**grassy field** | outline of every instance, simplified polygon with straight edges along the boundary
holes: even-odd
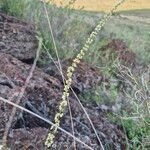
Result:
[[[83,5],[85,10],[96,11],[102,11],[106,12],[110,10],[112,7],[117,1],[118,0],[98,0],[100,1],[96,0],[76,0],[75,4],[74,5],[76,9],[81,8]],[[121,11],[119,10],[127,10],[144,9],[150,9],[150,0],[128,0],[117,10]],[[65,5],[68,1],[69,0],[54,0],[54,1],[57,5],[61,5],[60,1],[61,2]],[[47,1],[49,0],[45,0]]]
[[[105,25],[99,33],[95,41],[85,55],[83,59],[91,65],[96,67],[97,72],[98,71],[106,77],[106,83],[98,85],[84,92],[80,93],[79,97],[81,100],[90,104],[89,102],[94,102],[94,105],[98,103],[98,107],[105,111],[110,110],[107,112],[108,119],[119,127],[124,128],[124,131],[127,137],[127,145],[129,146],[128,150],[149,150],[150,144],[148,139],[150,139],[150,132],[149,125],[150,121],[149,116],[150,109],[149,107],[150,87],[149,78],[150,50],[150,0],[128,0],[111,18]],[[84,10],[88,10],[88,11],[61,9],[52,5],[47,5],[47,12],[50,19],[55,41],[60,59],[63,60],[74,58],[82,47],[92,31],[102,18],[104,13],[100,11],[106,11],[110,10],[117,0],[77,0],[75,4],[75,8],[85,6]],[[51,61],[47,55],[46,51],[48,51],[52,56],[55,61],[56,59],[56,55],[53,46],[52,39],[50,35],[48,22],[44,11],[43,4],[38,0],[0,0],[0,9],[10,15],[16,16],[28,22],[33,22],[37,27],[38,36],[43,39],[44,45],[38,65],[43,67],[49,65]],[[133,68],[129,66],[123,67],[121,62],[112,51],[113,50],[104,48],[113,39],[119,39],[126,43],[127,47],[126,50],[135,54],[135,67]],[[60,4],[58,0],[53,0],[59,5],[64,5],[66,1],[71,1],[69,0],[60,0],[64,3]],[[122,47],[120,43],[117,47]],[[44,52],[45,46],[47,50]],[[53,75],[53,70],[51,71]]]

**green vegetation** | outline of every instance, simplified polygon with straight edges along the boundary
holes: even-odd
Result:
[[[150,42],[150,31],[149,33],[150,24],[143,23],[141,22],[137,22],[137,20],[130,20],[119,17],[114,17],[105,27],[105,29],[104,29],[107,34],[111,36],[111,38],[115,38],[124,40],[127,44],[129,48],[130,49],[136,54],[139,59],[140,62],[143,63],[149,64],[150,62],[150,55],[149,50]]]
[[[74,56],[78,52],[75,50],[79,50],[82,46],[89,33],[91,32],[94,26],[90,23],[93,22],[95,26],[97,24],[95,23],[93,17],[95,16],[94,13],[87,12],[87,13],[80,11],[68,11],[63,9],[59,9],[54,6],[49,5],[47,8],[49,17],[52,22],[53,30],[54,34],[58,35],[55,40],[56,40],[57,45],[58,49],[62,49],[59,51],[59,55],[61,59],[65,58],[70,58]],[[3,11],[10,15],[17,16],[24,19],[24,20],[31,21],[35,23],[42,37],[43,37],[44,43],[47,49],[50,49],[50,51],[53,57],[55,57],[53,49],[53,45],[51,41],[51,37],[49,31],[49,27],[47,26],[48,22],[47,21],[42,3],[37,0],[32,3],[31,0],[16,0],[12,2],[11,0],[2,0],[0,6],[2,11]],[[88,20],[89,16],[91,16],[90,20]]]
[[[14,16],[23,17],[25,13],[23,12],[26,12],[28,8],[29,4],[29,1],[27,0],[22,1],[24,0],[19,1],[21,0],[12,0],[14,1],[10,0],[1,0],[0,3],[0,7],[2,11],[6,12],[6,13]]]
[[[25,20],[32,21],[35,23],[35,21],[40,21],[41,17],[44,17],[43,13],[45,12],[43,12],[44,8],[43,10],[43,5],[41,1],[37,0],[31,1],[33,0],[12,0],[14,1],[10,0],[0,0],[0,10],[6,13],[7,14],[14,16],[16,16]]]
[[[82,47],[85,40],[88,36],[97,23],[102,14],[98,14],[94,13],[79,11],[68,11],[63,9],[59,9],[54,6],[52,8],[51,5],[47,7],[49,15],[49,17],[52,21],[53,32],[56,36],[55,38],[56,40],[60,58],[66,58],[73,57],[76,52]],[[115,38],[124,40],[132,51],[136,53],[140,63],[144,63],[149,64],[150,57],[149,48],[150,34],[149,32],[150,24],[134,20],[130,20],[122,18],[118,15],[113,17],[105,26],[104,29],[91,49],[91,50],[95,51],[95,57],[98,52],[97,51],[99,44],[103,38],[108,39]],[[1,0],[1,9],[5,11],[9,14],[22,17],[26,20],[35,22],[37,23],[42,36],[45,42],[45,44],[48,49],[52,49],[51,38],[49,34],[49,30],[47,26],[47,21],[45,16],[44,9],[42,3],[37,0],[33,3],[29,0],[16,0],[12,2],[11,0]],[[144,17],[146,15],[148,18],[149,10],[137,11],[129,11],[129,15],[130,14]],[[124,14],[124,12],[120,12],[119,14]],[[125,14],[128,13],[126,10]],[[53,51],[50,52],[53,54]]]
[[[120,117],[118,117],[115,115],[111,113],[107,113],[108,119],[114,123],[120,125],[118,126],[123,126],[124,130],[125,130],[128,141],[128,143],[129,149],[133,150],[137,149],[138,150],[147,150],[149,147],[150,131],[150,126],[146,123],[150,123],[150,119],[148,118],[144,120],[140,119],[130,119],[130,116],[128,119],[124,119]]]
[[[150,62],[150,26],[147,22],[127,19],[121,17],[120,14],[133,15],[137,17],[149,18],[149,10],[138,10],[136,11],[120,12],[114,15],[110,21],[106,25],[101,33],[97,38],[95,43],[91,47],[88,54],[83,58],[93,66],[96,66],[100,71],[103,74],[109,79],[109,83],[100,85],[81,94],[80,97],[82,101],[89,102],[96,102],[97,105],[105,105],[112,111],[111,113],[107,113],[108,118],[114,123],[123,127],[127,136],[129,147],[132,150],[139,149],[148,150],[150,143],[148,143],[150,138],[150,121],[148,117],[149,113],[148,101],[149,95],[149,84],[141,78],[137,80],[138,75],[134,72],[132,77],[130,73],[123,76],[123,82],[120,82],[116,75],[118,74],[122,74],[117,65],[121,64],[115,52],[110,49],[102,49],[113,39],[121,39],[127,43],[129,50],[135,53],[137,57],[137,63],[143,66],[147,66]],[[87,38],[97,23],[102,14],[93,13],[81,11],[59,9],[55,6],[48,5],[47,8],[49,17],[51,21],[53,30],[60,59],[64,59],[73,58],[77,54]],[[45,64],[50,60],[42,56],[46,55],[45,49],[47,49],[55,60],[56,57],[49,30],[47,19],[46,19],[43,6],[41,2],[37,0],[32,1],[30,0],[0,0],[0,9],[10,15],[17,16],[28,21],[32,21],[36,25],[37,31],[44,41],[43,45],[43,54],[39,61],[41,64]],[[140,98],[134,97],[141,89],[142,93],[146,97],[142,103],[138,101],[142,96]],[[140,118],[132,119],[133,114],[135,114]],[[122,86],[127,95],[121,91]],[[116,112],[117,117],[112,112]],[[131,84],[122,84],[126,82]],[[148,71],[143,72],[148,74]]]

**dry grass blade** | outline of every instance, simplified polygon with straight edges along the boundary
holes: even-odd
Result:
[[[51,23],[49,18],[48,13],[45,2],[43,1],[44,8],[46,15],[47,20],[50,32],[52,39],[53,44],[56,55],[59,65],[59,67],[61,72],[62,80],[63,78],[62,67],[61,66],[59,57],[58,52],[58,51],[55,40],[52,28]],[[63,81],[64,83],[64,80]]]

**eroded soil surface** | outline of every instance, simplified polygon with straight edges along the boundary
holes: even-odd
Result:
[[[28,24],[16,18],[8,16],[2,13],[0,13],[0,52],[4,52],[5,53],[10,54],[15,57],[23,61],[25,61],[29,63],[30,61],[32,62],[35,57],[37,46],[37,41],[36,36],[35,38],[36,33],[32,24]]]
[[[30,63],[26,64],[29,60],[34,59],[38,43],[35,37],[34,27],[31,27],[30,25],[15,18],[10,17],[0,13],[0,40],[1,38],[0,47],[0,96],[16,103],[17,95],[11,98],[14,93],[18,93],[25,82],[31,68]],[[60,102],[63,89],[63,84],[59,73],[54,69],[54,65],[52,64],[43,68],[45,69],[36,68],[32,78],[26,89],[23,97],[21,100],[20,105],[38,114],[43,117],[53,121],[55,115],[58,110],[59,102]],[[8,136],[8,147],[13,150],[40,150],[47,149],[44,145],[50,126],[49,124],[23,111],[18,110],[13,121],[10,132]],[[104,146],[111,149],[126,149],[125,136],[120,127],[117,126],[109,122],[104,112],[96,105],[89,103],[83,103],[84,106],[91,119]],[[73,117],[75,136],[96,150],[100,149],[100,146],[96,138],[93,130],[86,116],[78,102],[71,93],[70,100],[70,105]],[[82,61],[73,77],[73,88],[77,94],[89,89],[96,85],[107,81],[104,76],[88,64]],[[55,150],[64,149],[73,150],[73,139],[64,133],[59,131],[57,135],[54,143],[51,149]],[[0,101],[0,139],[2,139],[5,128],[12,111],[12,106],[9,105]],[[64,116],[61,122],[61,127],[71,133],[71,125],[69,109],[67,107]],[[62,63],[64,72],[70,63],[70,59]],[[77,149],[86,150],[87,148],[77,142],[76,145]]]

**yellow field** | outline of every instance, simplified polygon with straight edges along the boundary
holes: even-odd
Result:
[[[112,7],[118,0],[76,0],[75,4],[75,8],[78,9],[80,7],[84,6],[85,11],[86,10],[95,11],[105,11],[105,12],[110,10]],[[117,10],[126,10],[143,9],[150,9],[150,0],[128,0]],[[54,0],[55,3],[59,6],[60,6],[60,1],[62,1],[65,6],[65,3],[69,1],[70,0]],[[47,1],[49,0],[45,0]]]

